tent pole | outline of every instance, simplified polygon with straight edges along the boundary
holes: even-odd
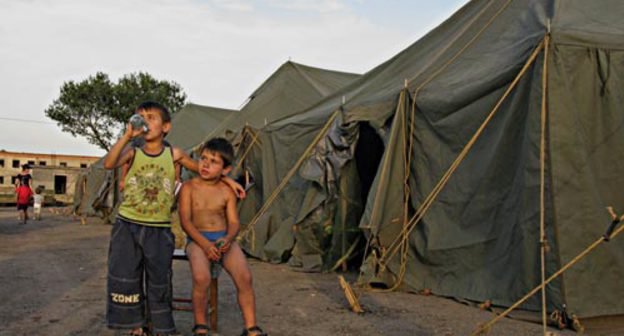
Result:
[[[347,240],[346,233],[347,235],[346,225],[346,221],[342,217],[340,221],[341,223],[341,255],[344,256],[347,250],[346,243],[347,245]],[[337,208],[338,216],[342,216],[343,214],[339,212],[345,211],[347,202],[344,197],[340,197],[338,202],[342,205]],[[347,184],[343,175],[341,174],[338,182],[339,188],[339,193],[343,196],[343,190],[347,187],[346,184]],[[342,263],[342,271],[346,273],[348,269],[347,264],[346,258]]]
[[[542,88],[541,111],[541,125],[540,148],[540,233],[541,267],[541,282],[544,283],[546,278],[546,267],[545,262],[548,242],[545,232],[545,159],[546,145],[547,97],[547,68],[550,35],[547,33],[544,39],[544,55],[542,75]],[[541,290],[542,298],[542,323],[544,336],[547,334],[547,316],[546,293],[546,288],[544,285]]]
[[[405,83],[406,89],[404,90],[405,96],[401,101],[404,110],[401,115],[403,120],[402,124],[405,128],[403,135],[404,178],[403,183],[403,217],[402,215],[403,228],[402,232],[405,232],[405,236],[402,240],[401,249],[401,258],[398,280],[390,290],[398,289],[406,272],[409,247],[409,232],[405,231],[405,226],[408,225],[409,213],[409,204],[410,192],[409,181],[411,170],[411,164],[414,140],[414,130],[416,102],[415,97],[412,101],[412,104],[406,104],[406,99],[409,99],[409,92],[406,87],[408,83],[406,79]],[[406,119],[407,115],[407,111],[405,109],[409,106],[411,106],[410,111],[409,121]],[[407,131],[407,135],[404,133]]]
[[[344,220],[341,220],[341,230],[342,228],[341,237],[341,255],[345,256],[346,250],[346,224]],[[344,104],[345,106],[346,99],[345,95],[343,95],[341,99],[341,109],[344,109]],[[342,264],[342,271],[345,272],[347,271],[347,261],[345,260]],[[339,192],[342,193],[342,175],[341,177],[341,181],[338,182],[339,188]],[[344,202],[344,200],[341,201]]]

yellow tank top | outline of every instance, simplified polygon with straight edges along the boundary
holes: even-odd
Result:
[[[124,220],[143,225],[162,227],[171,227],[171,210],[174,200],[175,170],[171,148],[163,146],[163,151],[158,155],[153,156],[145,153],[139,148],[135,148],[134,158],[125,178],[125,183],[123,193],[123,200],[119,209],[119,217]]]

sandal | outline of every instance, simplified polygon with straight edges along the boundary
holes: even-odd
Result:
[[[201,336],[208,335],[208,333],[210,330],[208,326],[204,324],[197,324],[193,327],[192,331],[194,336]],[[202,331],[207,331],[204,333],[199,333],[200,329]]]
[[[243,336],[268,336],[268,334],[263,331],[260,327],[256,326],[252,326],[252,327],[245,329],[244,329],[242,334],[240,335]]]
[[[149,336],[149,334],[146,328],[141,328],[137,330],[132,330],[130,331],[126,334],[124,335],[133,336]]]

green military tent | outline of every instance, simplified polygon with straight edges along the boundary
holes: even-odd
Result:
[[[172,127],[170,133],[166,135],[166,140],[172,145],[176,146],[184,150],[188,150],[203,140],[206,134],[210,133],[229,117],[239,115],[238,111],[194,104],[188,103],[172,116]]]
[[[624,177],[621,173],[624,153],[623,113],[624,55],[624,2],[614,0],[473,0],[425,37],[311,109],[267,126],[258,137],[263,145],[256,157],[262,175],[263,207],[244,223],[243,236],[248,251],[269,260],[294,258],[296,264],[328,259],[326,232],[341,226],[348,232],[352,215],[359,213],[357,193],[367,196],[359,226],[367,233],[366,260],[361,281],[377,282],[411,291],[430,290],[435,294],[482,302],[488,300],[499,306],[509,306],[540,283],[542,265],[547,278],[602,235],[610,218],[604,207],[610,205],[624,212]],[[547,311],[567,311],[583,321],[593,317],[624,315],[624,244],[616,240],[597,249],[546,288]],[[371,177],[360,169],[375,163],[378,155],[383,155],[370,190],[362,181]],[[541,299],[538,294],[521,306],[526,311],[541,311]],[[540,246],[546,246],[543,263]]]
[[[288,61],[283,64],[251,94],[238,114],[224,120],[214,131],[205,134],[205,138],[237,134],[246,126],[258,129],[276,120],[296,114],[311,106],[323,98],[328,96],[349,83],[360,75],[312,67]]]
[[[103,168],[103,157],[90,166],[86,172],[80,174],[76,182],[74,197],[73,210],[74,213],[81,216],[92,216],[107,217],[112,209],[112,196],[110,196],[113,189],[112,179],[113,175]]]

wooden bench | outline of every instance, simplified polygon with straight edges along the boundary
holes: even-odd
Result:
[[[213,273],[213,263],[211,263],[211,281],[209,291],[209,305],[208,310],[210,318],[210,327],[213,332],[217,332],[218,318],[218,274]],[[192,311],[192,298],[176,298],[174,295],[172,307],[174,310],[187,311]],[[184,249],[174,249],[173,260],[184,260],[188,261],[188,258]],[[176,304],[181,303],[183,304]]]

